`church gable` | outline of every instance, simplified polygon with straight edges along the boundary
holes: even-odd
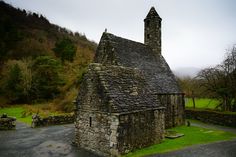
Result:
[[[103,33],[103,34],[95,55],[94,62],[103,64],[104,65],[119,65],[127,67],[135,68],[139,69],[144,72],[146,80],[150,86],[155,86],[158,93],[181,93],[180,89],[174,75],[168,65],[163,56],[159,53],[157,53],[150,48],[150,46],[137,42],[122,38],[109,33]]]
[[[160,103],[157,98],[156,91],[147,84],[143,75],[139,70],[135,69],[117,66],[103,66],[100,64],[90,64],[88,71],[81,85],[82,90],[77,100],[82,105],[78,108],[85,110],[97,110],[105,112],[122,114],[123,113],[154,109],[160,108]]]

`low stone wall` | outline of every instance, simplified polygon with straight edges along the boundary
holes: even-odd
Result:
[[[31,127],[35,128],[36,127],[46,126],[53,125],[67,124],[74,123],[75,119],[75,118],[74,114],[69,114],[67,115],[50,116],[48,117],[42,118],[38,115],[33,115],[32,118],[32,122]]]
[[[5,114],[3,114],[0,119],[0,130],[10,130],[15,129],[16,123],[15,125],[16,119],[17,118],[9,117]]]
[[[227,126],[234,127],[236,127],[236,114],[234,113],[223,113],[215,111],[204,110],[194,109],[185,109],[185,112],[186,118],[192,119],[199,120],[203,122],[215,124]]]

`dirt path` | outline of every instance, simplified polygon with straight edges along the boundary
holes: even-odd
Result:
[[[10,131],[0,131],[0,157],[62,157],[60,156],[67,157],[96,157],[96,155],[81,149],[79,149],[71,145],[72,141],[74,138],[74,124],[62,125],[53,126],[33,129],[26,125],[21,123],[17,123],[17,127],[16,130]]]

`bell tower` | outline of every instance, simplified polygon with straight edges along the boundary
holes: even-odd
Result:
[[[157,54],[161,54],[161,22],[162,20],[156,11],[154,7],[152,7],[149,12],[145,19],[144,20],[144,26],[145,30],[144,31],[144,44],[145,44],[151,47]]]

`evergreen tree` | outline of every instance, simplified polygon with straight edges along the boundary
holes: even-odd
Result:
[[[34,99],[50,99],[54,97],[58,94],[59,94],[59,86],[62,85],[62,81],[63,82],[60,76],[60,72],[61,66],[60,62],[48,56],[39,56],[41,57],[37,57],[33,65],[33,80],[32,85],[33,89],[32,91],[34,95]]]
[[[62,39],[61,41],[57,42],[56,41],[55,48],[53,50],[58,58],[59,57],[60,57],[62,62],[66,61],[64,60],[70,61],[72,62],[76,53],[76,47],[70,39],[66,38]]]
[[[5,94],[10,102],[16,102],[20,100],[22,95],[23,89],[21,85],[22,81],[22,73],[20,68],[18,64],[14,64],[14,65],[10,67],[9,71],[6,77],[7,78],[6,81],[4,91],[5,89]]]

